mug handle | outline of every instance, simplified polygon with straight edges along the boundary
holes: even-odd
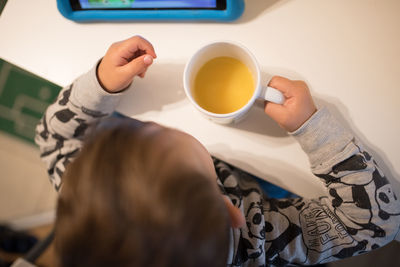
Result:
[[[264,99],[264,100],[278,104],[283,104],[285,100],[285,98],[283,94],[275,88],[267,86],[268,87],[263,87],[259,96],[259,98]]]

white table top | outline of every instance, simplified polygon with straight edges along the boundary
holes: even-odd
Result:
[[[204,119],[190,104],[183,93],[182,78],[184,64],[197,49],[208,42],[224,39],[237,41],[248,47],[255,54],[263,71],[292,78],[305,80],[309,85],[317,103],[327,105],[363,141],[394,183],[395,188],[400,189],[400,144],[398,140],[400,133],[400,89],[400,1],[355,0],[351,1],[288,0],[247,0],[245,13],[241,19],[233,23],[139,22],[78,24],[64,18],[58,11],[54,0],[13,0],[8,2],[0,18],[0,57],[63,86],[72,82],[74,78],[91,68],[104,53],[110,44],[137,34],[144,36],[154,44],[158,57],[144,79],[135,79],[135,89],[128,92],[119,108],[122,112],[143,120],[150,120],[181,129],[195,136],[215,155],[259,176],[303,196],[312,197],[320,195],[322,186],[310,172],[307,158],[293,138],[289,136],[264,114],[260,108],[254,107],[245,121],[235,126],[217,125]]]

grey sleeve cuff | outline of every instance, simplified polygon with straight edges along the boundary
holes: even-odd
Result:
[[[71,98],[72,103],[86,110],[92,111],[96,113],[101,112],[101,114],[109,114],[113,112],[117,106],[123,93],[117,93],[113,94],[109,93],[102,88],[97,79],[96,71],[97,67],[97,63],[88,73],[84,74],[75,80],[73,87]]]
[[[324,169],[324,167],[332,166],[337,161],[343,160],[342,156],[348,152],[349,144],[354,138],[353,134],[342,126],[332,115],[327,108],[324,107],[316,112],[315,114],[298,129],[290,134],[299,142],[302,148],[307,154],[312,168],[314,169],[318,167]]]

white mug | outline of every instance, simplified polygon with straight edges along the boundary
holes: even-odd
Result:
[[[262,86],[261,73],[259,66],[256,59],[248,49],[240,44],[229,41],[222,41],[220,42],[214,42],[207,45],[198,50],[191,58],[186,65],[184,70],[183,79],[184,89],[187,96],[191,103],[204,115],[211,120],[218,123],[226,124],[239,121],[244,116],[254,103],[258,97],[265,100],[279,104],[283,104],[285,99],[282,93],[272,87]],[[242,107],[234,112],[222,114],[214,113],[206,110],[196,103],[192,94],[192,89],[194,86],[194,80],[200,68],[208,61],[217,57],[231,57],[237,59],[246,65],[252,74],[255,82],[255,89],[253,94],[249,101]]]

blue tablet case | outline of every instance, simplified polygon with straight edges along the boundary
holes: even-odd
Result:
[[[73,10],[69,0],[57,0],[57,5],[61,14],[68,19],[79,22],[92,21],[104,21],[109,20],[118,21],[141,20],[147,21],[156,20],[203,20],[226,21],[232,21],[240,17],[244,10],[244,0],[227,0],[227,6],[225,10],[192,9],[169,9],[147,10]]]

